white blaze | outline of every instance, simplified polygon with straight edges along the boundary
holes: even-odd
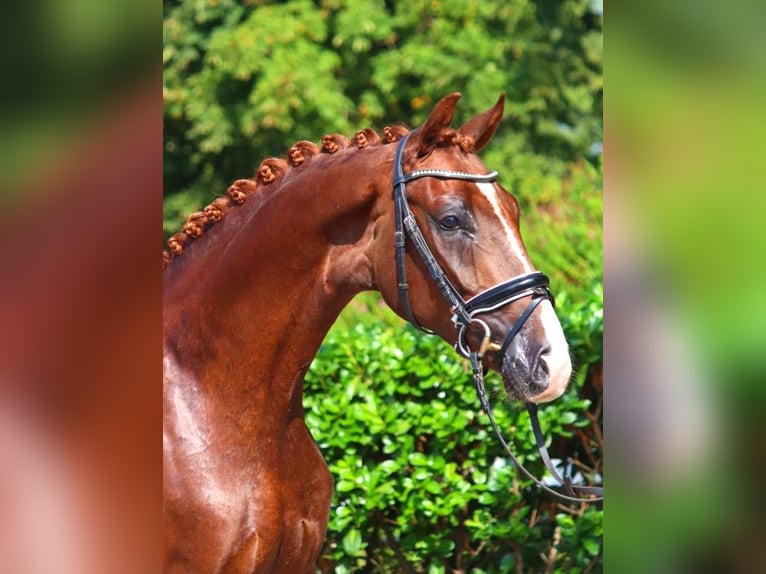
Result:
[[[509,246],[509,250],[522,264],[524,273],[530,273],[534,270],[517,236],[513,231],[507,219],[503,214],[499,201],[496,188],[493,183],[482,183],[476,184],[483,196],[487,199],[503,229]]]
[[[571,363],[568,346],[561,326],[550,301],[546,300],[539,305],[537,311],[544,333],[545,338],[551,350],[544,358],[547,364],[550,377],[549,385],[545,391],[532,398],[532,402],[544,402],[553,400],[561,395],[567,387],[571,373]],[[483,196],[487,199],[503,229],[508,245],[508,250],[522,265],[523,273],[529,273],[535,270],[530,262],[518,236],[511,227],[501,208],[496,187],[493,183],[476,183],[477,187]]]

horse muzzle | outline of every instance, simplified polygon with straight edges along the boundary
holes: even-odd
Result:
[[[566,390],[571,374],[572,368],[568,345],[550,300],[543,299],[530,303],[522,314],[509,324],[501,314],[494,314],[474,323],[473,328],[466,333],[472,347],[481,349],[479,353],[486,366],[501,373],[506,391],[511,398],[521,401],[539,403],[551,401],[557,398]],[[500,343],[491,335],[506,332],[505,339]],[[484,327],[483,343],[482,335],[477,328],[477,323]]]
[[[546,342],[542,344],[531,344],[525,337],[521,336],[514,340],[508,347],[500,360],[499,370],[502,376],[506,391],[512,398],[526,402],[540,403],[552,401],[557,398],[566,390],[571,373],[571,363],[567,351],[562,358],[562,351],[553,347],[550,343]]]

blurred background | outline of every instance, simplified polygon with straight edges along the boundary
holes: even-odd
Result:
[[[599,381],[601,330],[604,326],[604,451],[596,447],[595,428],[545,421],[565,451],[605,455],[606,522],[599,508],[568,513],[524,489],[509,491],[513,473],[492,458],[493,441],[472,422],[471,450],[459,464],[488,457],[490,468],[460,475],[457,460],[436,459],[437,469],[408,452],[404,462],[353,434],[335,442],[322,427],[331,421],[353,430],[371,417],[328,413],[324,389],[339,377],[326,367],[350,348],[355,318],[368,317],[364,332],[395,343],[381,350],[361,339],[358,364],[340,379],[358,403],[373,404],[362,373],[376,373],[371,361],[399,361],[395,348],[439,358],[438,342],[415,336],[368,298],[357,299],[330,335],[307,382],[309,421],[331,464],[339,496],[333,521],[325,555],[327,568],[377,572],[370,559],[391,559],[378,540],[393,528],[404,556],[387,563],[391,572],[426,554],[438,565],[449,565],[462,545],[434,531],[427,548],[418,547],[419,527],[452,523],[424,502],[437,474],[456,490],[469,483],[468,496],[443,503],[451,513],[471,509],[469,526],[491,554],[476,553],[474,571],[762,572],[765,504],[760,482],[764,466],[765,334],[763,199],[764,65],[763,7],[741,0],[718,7],[675,1],[603,6],[598,2],[197,2],[131,3],[50,0],[6,6],[0,24],[3,78],[0,107],[0,572],[146,572],[161,561],[160,339],[161,327],[160,224],[163,238],[180,227],[185,215],[222,193],[231,180],[249,175],[263,157],[283,154],[294,141],[403,122],[416,127],[443,93],[462,91],[458,121],[488,107],[501,91],[507,94],[506,121],[482,157],[523,205],[522,231],[535,264],[551,276],[567,333],[582,335],[580,366],[572,393],[549,412],[585,414],[597,406]],[[395,396],[404,409],[418,409],[418,391],[443,402],[456,419],[439,423],[440,408],[418,422],[427,440],[463,441],[455,422],[475,407],[455,389],[435,388],[433,383],[462,382],[449,348],[438,365],[422,365],[412,402],[390,377],[375,396]],[[412,507],[399,504],[395,526],[387,513],[356,512],[370,495],[343,477],[367,477],[372,467],[353,467],[382,454],[393,460],[376,479],[422,495]],[[504,425],[522,424],[512,406],[503,404]],[[390,485],[370,505],[390,509]],[[601,291],[602,204],[604,276]],[[451,432],[436,438],[441,423]]]
[[[766,39],[760,31],[765,14],[762,4],[738,1],[704,8],[684,1],[652,2],[608,7],[605,39],[605,72],[608,95],[605,99],[605,379],[610,382],[605,401],[609,490],[605,528],[605,564],[622,572],[763,572],[766,560],[758,542],[764,539],[764,495],[760,483],[766,460],[764,446],[766,303],[764,287],[766,242],[762,222],[764,164],[759,154],[764,142]]]
[[[161,561],[161,281],[157,246],[160,242],[162,187],[161,10],[145,1],[47,0],[4,4],[0,21],[0,232],[0,549],[0,572],[148,572]]]

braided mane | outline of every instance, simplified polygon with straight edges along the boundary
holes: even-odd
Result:
[[[410,131],[400,124],[383,128],[383,138],[371,128],[361,129],[350,139],[338,134],[323,135],[321,148],[310,141],[298,141],[287,151],[286,158],[269,158],[263,161],[256,170],[253,178],[236,180],[227,188],[225,196],[216,198],[202,210],[190,214],[181,230],[170,237],[166,243],[167,249],[163,250],[163,269],[167,268],[171,260],[181,255],[186,245],[203,235],[211,226],[222,219],[227,211],[248,201],[256,200],[263,197],[267,187],[280,179],[289,170],[306,166],[314,156],[322,153],[333,154],[343,149],[353,146],[357,149],[397,142]],[[459,146],[464,152],[473,152],[474,140],[448,128],[441,135],[442,144]]]

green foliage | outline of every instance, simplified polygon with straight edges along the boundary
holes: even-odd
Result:
[[[359,572],[374,566],[384,572],[395,572],[406,562],[415,572],[450,572],[455,570],[511,573],[518,563],[527,571],[544,571],[541,555],[549,557],[556,542],[556,572],[590,572],[601,566],[601,511],[596,508],[552,511],[535,485],[517,474],[483,416],[465,362],[439,338],[422,336],[410,327],[395,328],[370,315],[361,315],[353,327],[335,327],[326,339],[307,376],[304,399],[307,423],[330,466],[336,486],[325,554],[338,572]],[[562,295],[559,309],[577,368],[572,387],[560,400],[541,408],[541,421],[552,441],[561,441],[571,454],[584,447],[572,438],[575,427],[587,431],[591,401],[580,398],[589,369],[600,362],[602,332],[600,287],[594,286],[588,299],[575,304]],[[538,477],[544,473],[524,409],[511,404],[497,404],[496,420],[512,439],[518,456]],[[501,394],[502,382],[491,373],[486,382],[494,395]],[[589,455],[600,456],[599,448],[578,452],[579,459],[587,462]]]
[[[601,281],[603,270],[602,254],[603,236],[602,222],[603,206],[601,193],[602,183],[601,165],[594,166],[587,162],[580,161],[568,166],[568,171],[562,182],[538,176],[534,171],[523,170],[519,186],[529,191],[518,197],[522,209],[521,218],[521,229],[531,260],[549,275],[554,286],[566,286],[567,295],[577,298],[587,296],[585,292],[593,284]]]
[[[178,230],[187,214],[199,208],[202,200],[221,193],[234,179],[249,177],[262,158],[282,155],[298,139],[317,141],[326,133],[353,134],[357,129],[405,122],[414,127],[422,122],[436,100],[454,90],[464,93],[458,114],[465,119],[491,105],[502,91],[507,95],[506,121],[493,140],[487,163],[500,171],[505,185],[520,197],[535,194],[537,182],[526,181],[531,173],[552,185],[568,175],[571,164],[581,158],[595,159],[590,148],[601,140],[601,16],[591,11],[589,0],[531,3],[526,0],[336,0],[279,2],[218,0],[164,1],[164,155],[166,196],[178,196],[166,206],[165,235]]]

